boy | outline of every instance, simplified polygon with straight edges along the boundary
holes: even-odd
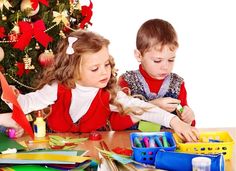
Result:
[[[138,62],[140,62],[139,70],[132,71],[128,71],[122,75],[119,79],[119,84],[122,88],[127,87],[129,88],[132,96],[137,95],[152,103],[167,111],[178,115],[180,119],[189,124],[195,127],[195,117],[192,109],[188,106],[187,101],[187,94],[184,83],[183,78],[172,72],[174,64],[175,59],[176,51],[178,47],[177,35],[174,29],[171,24],[166,21],[159,19],[151,19],[142,24],[138,31],[136,39],[136,45],[137,49],[133,52]],[[182,112],[177,111],[176,114],[176,108],[180,103],[183,108]]]

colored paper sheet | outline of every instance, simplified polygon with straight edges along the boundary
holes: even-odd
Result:
[[[58,169],[55,169],[43,166],[37,165],[16,165],[18,166],[13,166],[4,168],[0,168],[4,171],[30,171],[34,170],[41,171],[58,171]]]
[[[26,132],[32,137],[30,138],[34,138],[34,134],[31,126],[22,110],[22,109],[19,104],[17,100],[17,98],[12,89],[8,84],[5,78],[1,72],[0,73],[0,77],[1,85],[4,97],[3,95],[3,97],[4,99],[13,104],[12,118],[22,127],[25,131]]]
[[[15,154],[11,154],[3,156],[0,155],[0,163],[9,164],[71,164],[80,163],[88,159],[88,157],[79,157],[86,153],[86,151],[82,151],[70,150],[67,151],[63,150],[48,151],[48,150],[43,151],[39,150],[41,151],[25,152],[23,152]]]
[[[2,133],[0,133],[0,152],[7,150],[9,148],[16,148],[19,152],[19,150],[23,150],[25,149],[24,146],[21,145],[14,140],[9,138],[9,137]]]
[[[159,124],[154,123],[145,121],[140,121],[139,124],[138,129],[143,132],[159,132],[161,127],[161,125]]]

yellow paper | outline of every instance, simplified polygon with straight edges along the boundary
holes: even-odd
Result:
[[[92,159],[90,157],[76,156],[61,155],[55,154],[23,154],[17,153],[15,154],[0,154],[0,159],[12,159],[35,160],[39,160],[56,161],[73,162],[81,163],[87,160],[88,160]]]

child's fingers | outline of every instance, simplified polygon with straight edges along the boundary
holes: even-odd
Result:
[[[177,132],[176,132],[180,139],[184,142],[186,142],[186,140],[185,135],[184,137],[181,133]]]
[[[189,133],[188,131],[187,134],[185,138],[188,140],[186,141],[193,142],[197,142],[199,139],[199,133],[197,129],[193,127],[192,127]]]
[[[13,90],[14,94],[18,96],[20,92],[19,91],[15,86],[10,85],[11,89]]]
[[[168,99],[168,103],[171,104],[176,104],[176,105],[180,104],[181,101],[179,99],[169,98]]]
[[[195,135],[199,141],[200,134],[198,130],[199,129],[197,129],[194,127],[192,127],[192,130]]]
[[[16,131],[16,136],[17,138],[22,136],[24,132],[24,129],[18,125],[17,126],[15,129]]]

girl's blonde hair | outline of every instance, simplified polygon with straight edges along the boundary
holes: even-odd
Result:
[[[99,51],[104,47],[108,47],[109,43],[109,40],[105,38],[100,35],[90,31],[78,30],[80,31],[73,32],[66,38],[59,42],[54,59],[52,65],[45,69],[40,76],[37,83],[37,89],[41,89],[44,85],[48,84],[50,85],[54,82],[61,84],[69,88],[75,88],[77,80],[79,79],[80,75],[81,56],[85,53],[95,53]],[[111,68],[111,76],[109,81],[107,85],[104,89],[110,93],[110,103],[118,107],[119,112],[125,113],[125,111],[120,103],[115,100],[117,93],[118,89],[117,82],[117,75],[115,67],[115,63],[113,58],[111,55],[109,60]],[[75,37],[77,39],[73,44],[74,53],[70,55],[66,54],[67,49],[69,44],[68,41],[68,37]]]

